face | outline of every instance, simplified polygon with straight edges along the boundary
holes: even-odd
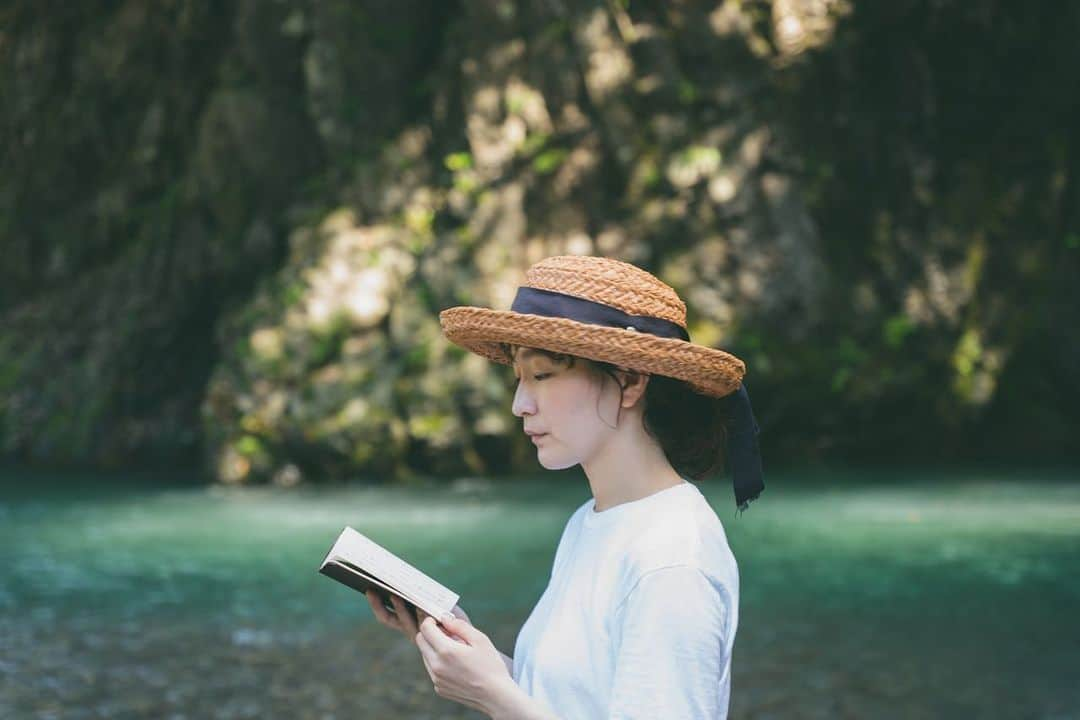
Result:
[[[515,348],[513,369],[517,385],[512,408],[514,415],[523,419],[523,430],[545,434],[533,438],[541,465],[548,469],[563,469],[588,461],[614,432],[619,412],[619,393],[614,381],[595,370],[589,361],[577,357],[573,367],[527,348]]]

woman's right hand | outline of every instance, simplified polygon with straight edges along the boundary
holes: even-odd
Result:
[[[365,594],[373,613],[380,624],[401,633],[412,643],[416,644],[416,636],[419,631],[419,625],[428,615],[422,610],[416,607],[416,616],[415,621],[404,600],[393,594],[389,595],[396,614],[390,612],[385,608],[379,595],[373,590],[369,589]],[[456,604],[451,613],[457,617],[472,625],[471,621],[465,612]]]

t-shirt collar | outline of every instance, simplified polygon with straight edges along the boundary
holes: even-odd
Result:
[[[681,483],[674,485],[639,499],[618,504],[600,512],[595,512],[595,497],[589,501],[584,513],[584,524],[588,527],[600,527],[609,525],[622,516],[650,508],[670,496],[689,491],[689,487],[696,489],[693,483],[685,480]]]

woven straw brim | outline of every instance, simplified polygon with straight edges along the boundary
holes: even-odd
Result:
[[[743,361],[727,352],[680,340],[659,337],[645,333],[584,323],[564,318],[542,316],[467,306],[444,309],[439,316],[444,333],[449,340],[472,352],[504,365],[512,364],[499,344],[505,343],[547,350],[615,364],[636,371],[667,376],[685,381],[694,392],[713,397],[723,397],[737,390],[746,370]]]

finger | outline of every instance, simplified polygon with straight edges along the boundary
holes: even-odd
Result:
[[[410,613],[405,605],[405,601],[395,595],[390,594],[390,603],[394,608],[394,613],[397,617],[397,621],[402,627],[402,632],[410,636],[416,635],[417,631],[416,623],[413,620],[413,613]]]
[[[411,613],[407,607],[405,601],[396,595],[391,594],[391,601],[395,609],[399,623],[403,632],[405,632],[410,637],[414,636],[418,631],[417,623],[413,618]]]
[[[373,611],[373,612],[378,610],[382,607],[377,593],[373,590],[370,589],[365,592],[365,597]]]
[[[445,623],[441,621],[437,618],[433,616],[428,615],[425,613],[423,617],[420,624],[422,625],[423,619],[430,618],[436,621],[436,627],[444,634],[448,637],[453,638],[457,638],[446,625]]]
[[[436,627],[442,631],[446,635],[453,638],[455,637],[446,626],[435,617],[430,615],[419,608],[416,608],[417,618],[417,626],[418,630],[426,619],[430,618],[436,621]]]
[[[454,638],[455,637],[445,623],[439,619],[424,612],[423,615],[420,619],[420,624],[422,624],[424,619],[430,618],[436,622],[436,627],[444,633],[448,637]]]
[[[434,618],[428,617],[424,622],[420,624],[419,630],[423,637],[435,652],[441,653],[450,648],[452,643],[456,643],[444,631],[437,626]]]
[[[416,610],[417,616],[417,634],[419,634],[419,626],[430,616],[421,609],[417,608]]]
[[[368,590],[366,594],[370,605],[375,616],[380,623],[396,630],[401,630],[400,623],[396,617],[392,616],[384,606],[381,599],[376,592],[372,590]]]
[[[382,621],[385,614],[385,609],[382,605],[376,592],[372,590],[365,591],[365,596],[373,613],[378,620]]]
[[[367,590],[364,594],[367,601],[373,613],[377,618],[379,617],[378,608],[377,606],[378,602],[374,592],[371,590]]]
[[[420,652],[421,658],[430,677],[434,681],[434,675],[431,668],[429,657],[434,657],[434,650],[420,631],[414,637],[414,641]]]

